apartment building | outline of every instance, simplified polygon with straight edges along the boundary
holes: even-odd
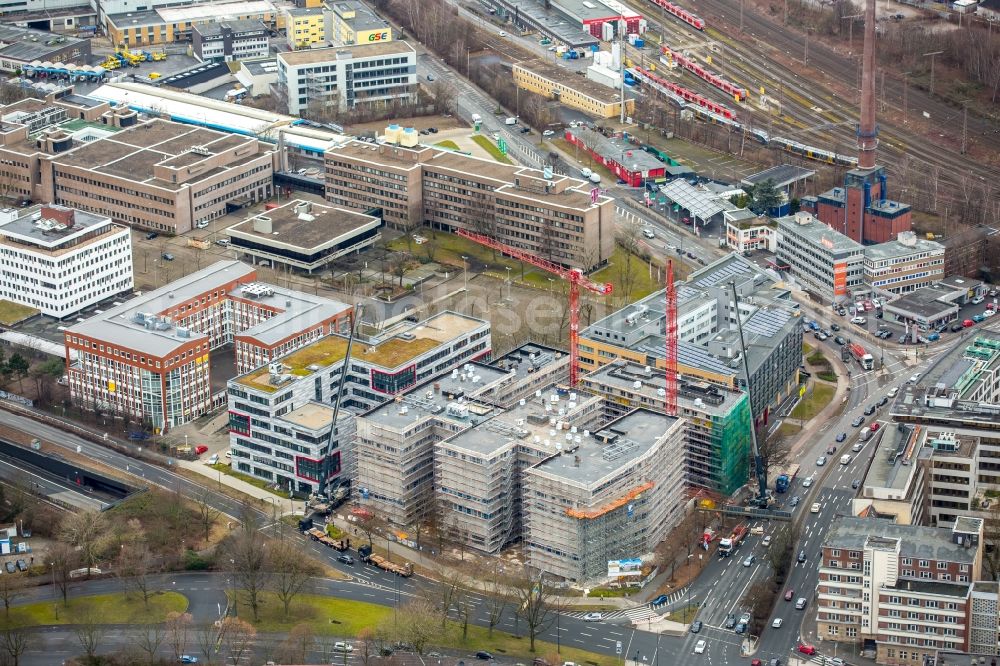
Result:
[[[310,273],[322,269],[338,258],[372,246],[381,238],[379,218],[359,212],[298,199],[293,200],[229,227],[226,231],[233,249],[238,257],[249,258],[252,262],[269,261],[273,267],[285,266]]]
[[[850,299],[854,294],[864,292],[864,275],[865,247],[858,242],[838,232],[809,213],[801,212],[778,219],[777,258],[779,262],[789,265],[792,273],[805,287],[825,302],[839,302]]]
[[[69,386],[72,400],[85,408],[114,413],[161,431],[191,421],[225,402],[224,385],[227,361],[213,360],[212,352],[231,345],[235,351],[234,365],[240,372],[257,367],[325,335],[346,329],[351,313],[347,305],[312,295],[256,282],[256,271],[238,261],[220,261],[152,292],[148,292],[72,326],[64,332]]]
[[[0,298],[38,309],[42,314],[61,319],[75,314],[85,308],[133,288],[132,244],[129,229],[113,223],[107,218],[55,205],[0,210]]]
[[[958,519],[952,529],[921,527],[865,518],[841,517],[834,520],[823,542],[816,595],[817,613],[817,636],[821,639],[861,646],[875,644],[877,651],[876,661],[887,666],[921,666],[940,649],[965,650],[969,646],[972,586],[981,574],[983,523],[981,519],[965,517]]]
[[[515,84],[520,88],[559,102],[564,105],[584,112],[598,118],[618,118],[622,112],[623,101],[619,91],[602,84],[583,77],[573,77],[569,69],[538,59],[513,64],[512,71]],[[633,116],[635,109],[635,98],[625,98],[625,116]]]
[[[678,416],[684,419],[684,485],[704,488],[727,498],[746,484],[750,474],[749,464],[751,451],[750,431],[752,424],[748,398],[745,392],[727,390],[711,384],[680,378],[678,382]],[[664,412],[666,376],[664,371],[620,358],[605,365],[582,378],[579,389],[604,397],[609,418],[620,417],[637,408]]]
[[[921,525],[928,524],[927,492],[929,483],[927,470],[919,440],[920,432],[914,425],[903,423],[889,423],[878,431],[865,446],[872,446],[876,448],[858,494],[852,501],[852,515],[881,518],[902,525]]]
[[[614,202],[585,181],[538,170],[500,164],[494,161],[423,146],[374,145],[352,140],[326,151],[326,197],[332,204],[362,210],[381,208],[386,225],[405,231],[423,224],[445,231],[460,229],[483,232],[482,219],[490,220],[489,232],[500,241],[555,262],[588,270],[603,265],[614,251]]]
[[[201,62],[229,62],[269,57],[269,29],[260,19],[225,21],[216,23],[195,25],[192,28],[192,45],[194,56]]]
[[[998,625],[998,610],[1000,610],[1000,583],[993,581],[974,581],[972,585],[971,606],[969,617],[969,629],[968,652],[977,655],[1000,655],[1000,625]],[[940,653],[936,665],[943,666]],[[956,659],[955,664],[960,663]]]
[[[684,420],[638,408],[622,417],[562,445],[562,451],[541,461],[524,471],[523,496],[531,499],[523,503],[524,539],[530,565],[572,581],[581,582],[606,579],[608,560],[640,557],[651,550],[683,517],[683,466],[677,463],[683,458]]]
[[[356,0],[344,0],[327,2],[326,22],[326,31],[328,38],[338,45],[365,44],[379,42],[388,42],[393,40],[393,30],[390,24],[380,17],[363,3]]]
[[[358,107],[382,108],[397,103],[409,104],[415,98],[417,90],[416,53],[408,42],[373,42],[366,44],[357,44],[347,48],[319,48],[278,53],[278,81],[274,89],[287,106],[289,115],[304,115],[314,108],[321,110],[332,109],[344,111]]]
[[[331,481],[334,476],[359,488],[380,488],[369,481],[371,466],[377,464],[374,450],[386,443],[370,436],[372,425],[362,416],[348,425],[340,425],[331,439],[332,413],[321,409],[337,400],[348,343],[343,331],[314,341],[228,381],[230,440],[238,470],[264,480],[275,481],[283,474],[282,484],[292,479],[296,488],[320,489],[322,480],[297,473],[294,478],[288,476],[289,452],[281,448],[289,436],[276,428],[299,432],[308,425],[311,430],[302,435],[341,447],[303,452],[307,459],[323,459]],[[356,335],[340,407],[348,413],[363,414],[438,374],[476,358],[485,359],[490,355],[489,322],[445,311],[416,324],[402,322],[373,337]],[[304,421],[293,426],[277,420],[288,420],[288,414],[310,403]],[[369,491],[364,499],[379,502],[380,496]]]
[[[739,301],[739,314],[743,324],[753,391],[751,406],[756,421],[767,420],[770,406],[776,405],[797,388],[801,354],[802,332],[796,305],[785,287],[741,255],[730,254],[690,275],[687,281],[677,284],[678,312],[678,370],[682,376],[716,385],[729,390],[740,390],[746,386],[730,285],[735,282]],[[661,369],[665,366],[666,331],[665,291],[658,291],[605,317],[580,332],[580,366],[588,373],[618,358]]]
[[[284,10],[285,18],[285,26],[288,44],[294,49],[309,49],[318,46],[327,46],[330,39],[326,31],[326,10],[322,7],[289,7]]]
[[[944,246],[934,241],[920,238],[913,231],[906,231],[898,234],[895,240],[865,247],[864,254],[864,269],[865,281],[877,292],[897,294],[904,294],[930,285],[944,278],[945,250]]]

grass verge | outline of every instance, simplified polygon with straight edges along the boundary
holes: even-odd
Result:
[[[669,615],[669,619],[676,622],[687,624],[695,620],[699,610],[698,604],[691,604],[675,611],[671,611]]]
[[[6,300],[0,298],[0,324],[11,326],[21,321],[39,313],[39,310],[32,307],[19,304]]]
[[[230,465],[221,462],[210,466],[210,467],[226,475],[240,480],[261,489],[266,490],[280,497],[287,499],[287,495],[275,492],[270,486],[268,482],[237,471],[232,469]]]
[[[591,278],[595,283],[612,283],[614,287],[612,294],[624,300],[630,302],[641,298],[665,286],[660,282],[663,278],[663,268],[655,264],[650,269],[650,263],[625,251],[622,247],[616,246],[608,265],[593,274]]]
[[[485,150],[497,161],[506,164],[513,164],[513,162],[503,154],[495,144],[489,139],[481,135],[475,135],[471,138],[475,143]]]
[[[790,416],[797,419],[806,420],[813,418],[829,404],[835,392],[835,387],[830,385],[813,383],[806,393],[792,411]]]
[[[458,144],[453,141],[449,140],[443,140],[435,144],[435,146],[451,150],[459,150]]]
[[[75,624],[87,619],[97,624],[131,624],[164,622],[168,613],[186,611],[189,603],[184,596],[175,592],[158,592],[151,597],[147,609],[140,596],[125,597],[121,594],[96,595],[70,598],[67,607],[59,601],[41,602],[12,607],[8,615],[0,617],[0,627],[4,628],[55,625]]]

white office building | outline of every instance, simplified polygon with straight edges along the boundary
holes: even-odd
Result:
[[[384,107],[397,101],[409,104],[415,97],[417,90],[416,54],[412,46],[402,41],[351,46],[347,48],[325,48],[283,52],[278,54],[278,80],[275,85],[276,95],[286,101],[289,114],[300,115],[314,105],[328,109],[332,108],[342,111],[358,107]]]
[[[133,288],[133,270],[131,240],[129,228],[112,223],[110,218],[56,205],[43,205],[20,210],[6,209],[0,211],[0,298],[39,309],[43,314],[58,318],[68,317],[89,306]]]

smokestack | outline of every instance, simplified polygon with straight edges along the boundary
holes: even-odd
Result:
[[[875,0],[866,0],[862,82],[860,121],[858,129],[859,168],[871,168],[875,166],[875,154],[878,143],[875,110],[874,78],[875,72]]]

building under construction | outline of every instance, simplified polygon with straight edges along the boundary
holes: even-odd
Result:
[[[751,416],[747,394],[741,391],[733,391],[706,383],[682,378],[678,380],[677,415],[685,420],[684,443],[684,481],[687,485],[707,489],[725,497],[730,496],[748,482],[751,447]],[[665,377],[663,370],[621,359],[613,362],[583,377],[580,388],[604,397],[606,413],[609,419],[619,417],[636,408],[664,411]]]

